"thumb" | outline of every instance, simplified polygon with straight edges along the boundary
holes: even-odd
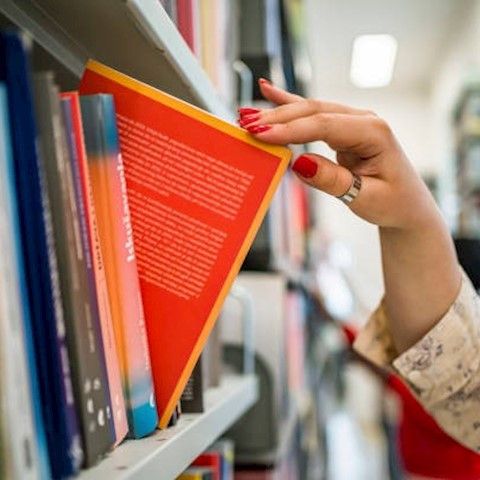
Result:
[[[292,165],[292,169],[303,181],[316,188],[324,192],[337,197],[346,193],[351,186],[353,177],[351,172],[346,168],[335,163],[320,155],[312,154],[306,154],[298,157]]]

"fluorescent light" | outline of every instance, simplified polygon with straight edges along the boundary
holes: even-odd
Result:
[[[377,34],[373,35],[360,35],[355,38],[353,46],[350,76],[352,83],[356,86],[362,88],[370,88],[387,86],[391,82],[394,68],[397,49],[397,41],[392,35],[384,34]]]

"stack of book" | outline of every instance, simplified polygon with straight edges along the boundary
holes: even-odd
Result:
[[[225,297],[260,224],[277,185],[288,164],[290,153],[285,148],[260,145],[244,132],[178,100],[96,62],[89,62],[78,91],[60,93],[52,72],[32,73],[29,66],[28,43],[18,32],[2,32],[0,42],[0,280],[0,478],[27,479],[67,478],[96,462],[126,437],[139,438],[165,427],[178,415],[180,398],[214,324]]]

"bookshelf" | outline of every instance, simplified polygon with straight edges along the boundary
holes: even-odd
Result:
[[[256,402],[258,394],[257,378],[252,375],[229,375],[223,377],[219,387],[206,390],[205,399],[206,408],[204,414],[183,414],[176,426],[158,432],[153,436],[140,440],[126,441],[95,467],[83,472],[78,478],[82,480],[114,479],[123,480],[133,479],[137,480],[154,478],[160,480],[166,480],[175,478],[203,451]]]
[[[234,120],[234,114],[223,103],[210,80],[170,19],[158,0],[83,0],[79,3],[68,0],[0,0],[0,24],[14,24],[30,34],[38,49],[39,67],[54,69],[62,88],[75,88],[87,60],[93,58],[149,84],[207,110],[225,120]],[[219,387],[205,391],[205,412],[201,414],[183,414],[176,425],[142,440],[127,440],[96,466],[82,472],[78,478],[82,480],[97,479],[140,479],[144,478],[175,479],[190,463],[248,410],[258,399],[258,382],[255,375],[225,375]]]
[[[210,80],[170,19],[158,0],[83,0],[79,3],[68,0],[1,0],[0,12],[12,22],[30,33],[38,44],[42,47],[72,75],[78,79],[88,58],[93,58],[138,79],[203,108],[224,119],[234,120],[233,114],[222,102]]]

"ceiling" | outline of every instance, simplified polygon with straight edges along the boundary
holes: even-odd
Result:
[[[386,33],[394,35],[398,41],[398,52],[393,81],[389,89],[398,90],[427,88],[442,52],[448,43],[448,39],[465,14],[468,14],[471,0],[305,0],[306,33],[309,55],[316,84],[324,90],[342,90],[355,88],[349,83],[349,73],[352,43],[355,36],[361,34]]]

